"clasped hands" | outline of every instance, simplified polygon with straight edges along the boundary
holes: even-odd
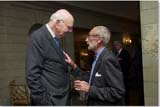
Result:
[[[74,83],[74,88],[75,90],[83,92],[88,93],[90,87],[88,83],[89,82],[79,80],[75,80]],[[74,62],[69,56],[68,54],[64,52],[65,57],[65,61],[74,69],[78,68],[77,67],[77,66]]]

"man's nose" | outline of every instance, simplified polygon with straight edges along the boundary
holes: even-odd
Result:
[[[85,41],[87,42],[88,41],[88,37],[86,37]]]

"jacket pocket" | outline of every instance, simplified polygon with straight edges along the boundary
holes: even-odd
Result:
[[[32,101],[33,105],[50,105],[50,95],[46,92],[43,93],[38,95],[33,94],[35,95],[31,95],[32,97]]]

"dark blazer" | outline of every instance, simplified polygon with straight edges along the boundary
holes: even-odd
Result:
[[[122,50],[118,56],[116,57],[123,59],[119,61],[123,75],[124,79],[124,82],[127,89],[129,84],[130,70],[129,72],[131,64],[130,60],[130,56],[128,52],[129,51],[127,51],[123,49]]]
[[[118,61],[115,56],[111,51],[106,48],[104,48],[103,52],[102,52],[97,61],[94,69],[93,76],[91,82],[91,84],[88,95],[88,105],[106,105],[110,106],[117,105],[124,105],[124,98],[125,88],[124,86],[122,73]]]
[[[26,80],[29,87],[31,91],[31,95],[32,105],[66,105],[69,93],[70,80],[69,75],[67,63],[65,62],[63,53],[62,52],[57,46],[53,38],[46,27],[47,26],[43,26],[32,34],[27,48],[26,67]]]

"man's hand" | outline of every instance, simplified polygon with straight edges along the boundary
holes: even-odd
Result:
[[[88,93],[90,87],[88,83],[84,81],[76,80],[74,82],[74,86],[75,90],[80,91],[87,93]]]
[[[77,68],[77,66],[74,62],[69,56],[67,53],[63,52],[65,56],[65,60],[73,69]]]

